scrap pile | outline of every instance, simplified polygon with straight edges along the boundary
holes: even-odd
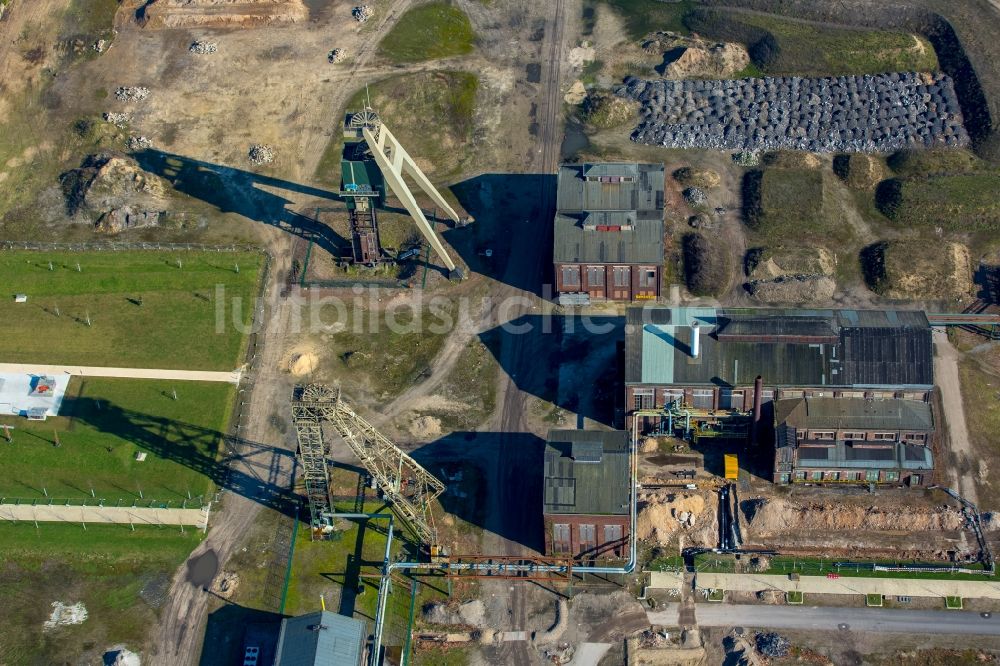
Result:
[[[253,164],[258,165],[270,164],[274,161],[275,155],[273,148],[264,144],[253,144],[248,151],[248,158]]]
[[[152,141],[147,137],[139,135],[141,136],[131,136],[127,141],[127,147],[129,151],[136,151],[151,148],[152,146]]]
[[[146,99],[150,93],[150,89],[139,86],[121,86],[115,90],[115,96],[119,101],[126,102],[137,102]]]
[[[816,152],[889,152],[909,147],[960,146],[969,143],[952,80],[948,76],[905,72],[874,75],[813,78],[791,77],[772,77],[732,80],[645,80],[630,76],[614,92],[620,96],[637,101],[642,105],[640,124],[631,136],[634,142],[670,147],[751,150],[795,149]]]
[[[129,117],[127,113],[108,112],[103,113],[103,119],[107,122],[123,130],[128,125]]]
[[[787,638],[773,632],[768,632],[764,633],[757,633],[755,637],[755,645],[757,649],[763,656],[774,659],[786,657],[789,653],[791,645]]]
[[[357,6],[352,9],[352,15],[354,19],[360,23],[364,23],[372,17],[374,13],[373,8],[369,5],[360,5],[362,6]]]

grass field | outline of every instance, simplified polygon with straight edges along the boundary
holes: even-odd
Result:
[[[991,508],[1000,506],[1000,490],[995,483],[988,482],[989,474],[980,477],[980,469],[993,470],[1000,460],[1000,444],[995,433],[1000,432],[1000,376],[987,371],[974,360],[967,358],[960,363],[959,370],[963,396],[969,396],[974,398],[966,398],[965,416],[969,433],[969,438],[974,450],[973,460],[982,461],[982,468],[972,463],[958,470],[961,474],[975,480],[980,505]]]
[[[0,297],[0,361],[57,364],[212,370],[230,370],[242,363],[247,328],[258,291],[258,280],[264,257],[255,253],[219,253],[138,251],[132,252],[82,252],[0,251],[0,282],[5,288]],[[26,293],[28,303],[16,304],[12,295]],[[221,333],[217,324],[217,309],[224,306]],[[243,308],[236,313],[233,299],[239,298]],[[217,293],[223,293],[226,302],[217,303]],[[234,325],[234,317],[243,330]]]
[[[906,572],[879,571],[850,566],[834,567],[835,560],[781,555],[770,558],[768,570],[760,572],[772,575],[781,575],[796,573],[801,575],[822,576],[832,573],[845,577],[926,579],[993,581],[991,577],[986,575],[950,573]],[[694,556],[694,564],[699,572],[730,573],[735,571],[735,559],[729,556],[719,555],[711,553],[705,553]],[[900,561],[878,560],[862,560],[852,559],[851,562],[875,564],[898,565]],[[966,565],[965,568],[977,569],[980,565]],[[914,562],[903,562],[903,564],[919,564]]]
[[[379,53],[396,63],[408,63],[464,55],[472,52],[476,37],[468,17],[458,8],[447,2],[436,1],[410,9],[404,14],[379,44]]]
[[[720,9],[701,9],[688,14],[686,21],[689,28],[709,38],[743,41],[747,43],[754,62],[766,75],[790,75],[809,76],[870,74],[897,71],[934,71],[938,69],[938,62],[933,48],[926,39],[906,33],[840,28],[787,19],[765,14],[730,12]]]
[[[90,498],[92,488],[97,499],[105,499],[107,504],[138,502],[140,490],[145,501],[154,499],[178,505],[190,495],[194,498],[213,492],[222,469],[216,463],[220,434],[226,430],[236,387],[219,383],[152,381],[95,378],[73,379],[62,410],[65,415],[44,422],[30,422],[12,416],[1,421],[15,426],[10,443],[0,440],[4,474],[0,475],[0,495],[9,498],[33,498],[43,501],[46,491],[51,498]],[[135,461],[135,452],[148,452],[145,462]],[[54,446],[57,431],[60,446]],[[172,399],[176,389],[178,400]]]
[[[665,3],[658,0],[587,0],[584,4],[584,12],[583,16],[585,28],[593,29],[594,7],[599,3],[612,7],[623,17],[630,39],[639,39],[651,32],[659,30],[666,30],[685,34],[689,32],[683,20],[685,15],[690,12],[695,3],[690,0],[683,0],[676,2]]]
[[[887,163],[896,175],[901,177],[914,176],[923,176],[939,173],[964,173],[984,170],[988,165],[971,151],[964,149],[939,149],[937,150],[922,150],[900,151],[888,157]]]
[[[764,241],[783,244],[806,243],[844,243],[851,238],[851,229],[832,213],[824,181],[825,173],[816,169],[796,169],[768,168],[761,170],[748,172],[744,178],[743,192],[745,221],[748,227]]]
[[[15,666],[32,664],[100,663],[103,652],[112,645],[123,643],[135,651],[141,650],[148,633],[157,621],[158,607],[162,604],[173,573],[200,541],[202,533],[189,529],[182,535],[177,529],[140,527],[133,532],[126,526],[89,526],[86,532],[78,525],[40,524],[40,530],[27,523],[15,524],[0,524],[0,557],[4,562],[0,575],[0,623],[4,628],[0,649],[0,663]],[[83,624],[44,631],[42,625],[51,612],[54,600],[69,604],[83,602],[89,616]]]
[[[984,231],[994,231],[1000,228],[1000,202],[995,194],[1000,190],[1000,171],[932,175],[924,177],[899,178],[883,181],[876,190],[876,202],[880,211],[899,226],[934,226],[949,230],[969,232]]]
[[[378,82],[368,87],[372,107],[377,109],[382,119],[433,182],[457,175],[465,161],[476,156],[464,149],[471,140],[479,81],[477,75],[467,72],[439,71],[392,77]],[[327,146],[315,173],[316,180],[330,186],[339,186],[341,157],[344,143],[339,128]],[[343,118],[346,113],[362,110],[366,102],[366,91],[362,88],[349,100],[338,118]]]

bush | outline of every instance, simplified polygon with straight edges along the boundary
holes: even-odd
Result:
[[[881,294],[888,290],[890,285],[886,265],[886,251],[889,245],[884,240],[863,248],[860,254],[861,270],[867,285],[874,293]]]
[[[685,278],[688,289],[692,294],[699,296],[717,296],[728,286],[729,269],[727,256],[722,250],[715,246],[703,235],[695,231],[684,236],[682,240],[682,248]]]
[[[762,186],[764,173],[760,170],[753,170],[745,173],[742,184],[742,189],[744,220],[747,226],[755,230],[759,229],[762,225],[763,217]]]

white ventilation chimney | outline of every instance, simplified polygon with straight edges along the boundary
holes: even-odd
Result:
[[[700,350],[700,328],[699,324],[696,320],[691,327],[691,333],[690,350],[692,358],[698,358]]]

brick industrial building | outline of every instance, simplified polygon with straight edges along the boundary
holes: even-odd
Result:
[[[628,548],[630,512],[630,472],[627,434],[623,431],[552,430],[549,434],[544,455],[543,507],[545,531],[545,550],[548,555],[572,556],[584,560],[624,556]]]
[[[557,211],[554,220],[554,255],[556,292],[563,304],[585,304],[593,300],[654,300],[659,297],[664,249],[664,169],[663,164],[605,163],[601,164],[561,165],[558,176]]]
[[[776,401],[774,405],[775,447],[774,483],[872,483],[920,486],[929,484],[933,466],[934,422],[930,405],[922,402],[896,399],[877,400],[860,398],[796,398]]]
[[[667,405],[679,405],[702,420],[718,419],[730,414],[755,412],[757,419],[761,410],[753,407],[757,396],[762,406],[776,399],[811,398],[847,398],[928,402],[933,388],[933,355],[930,324],[922,311],[811,310],[766,308],[759,309],[632,307],[627,316],[624,368],[627,412],[662,409]],[[760,377],[760,395],[755,396],[755,378]],[[654,426],[647,418],[641,428]]]

